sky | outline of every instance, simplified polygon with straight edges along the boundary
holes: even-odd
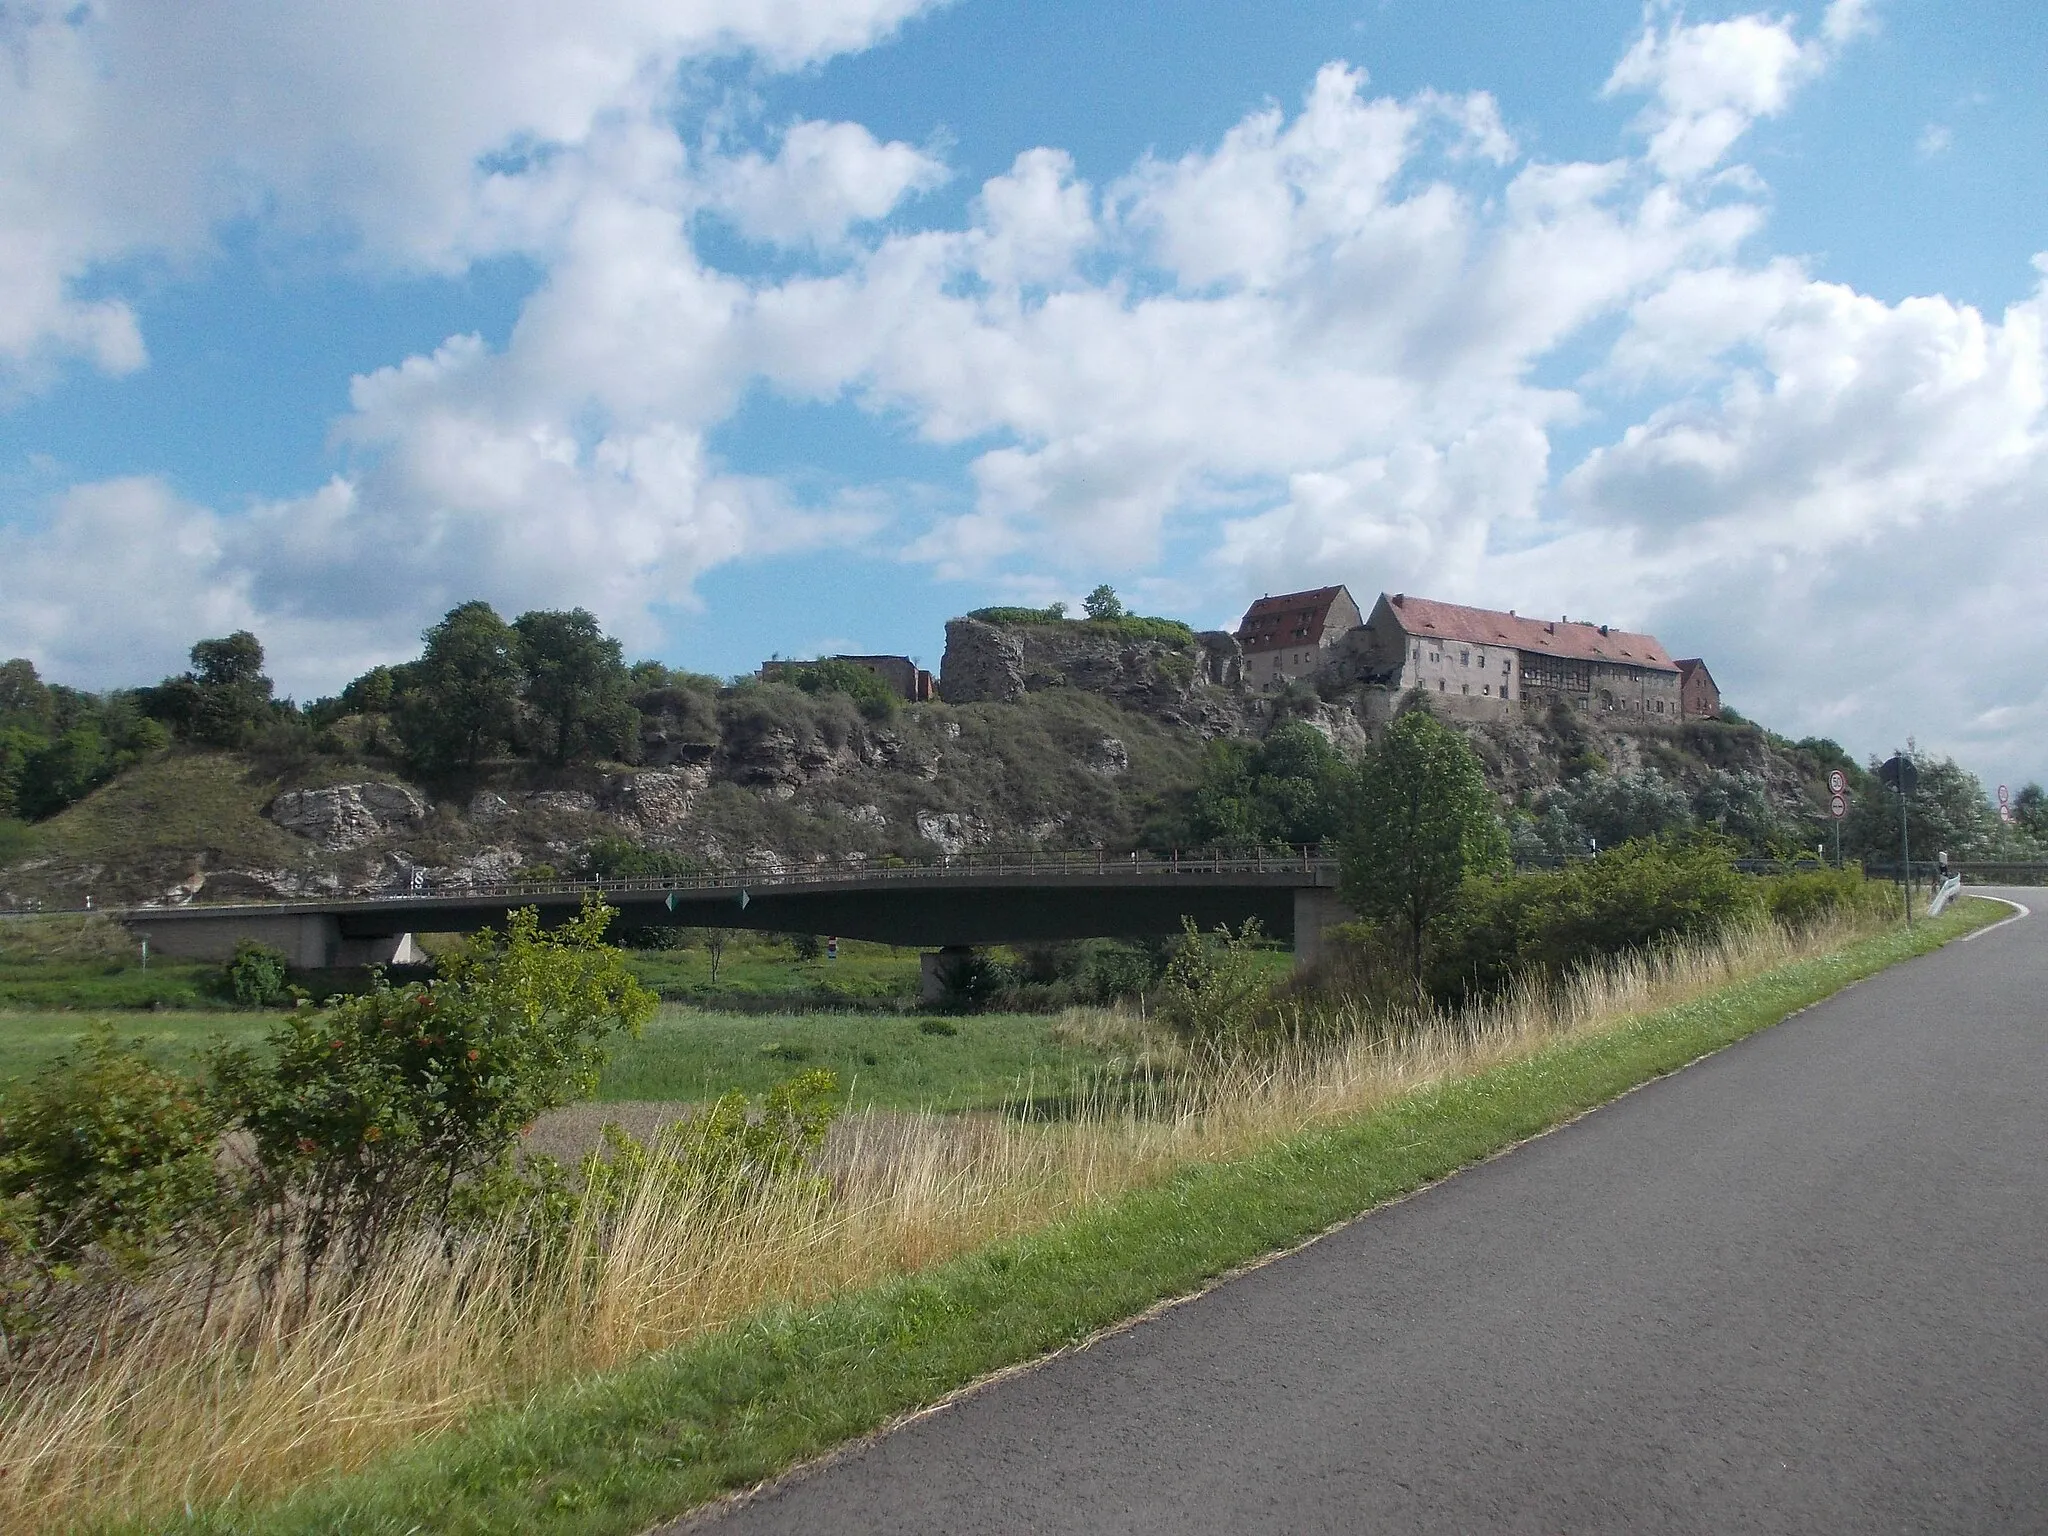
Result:
[[[1136,608],[1228,628],[1259,594],[1334,583],[1650,629],[1677,655],[1704,655],[1731,705],[1791,736],[1830,735],[1862,757],[1914,741],[2000,783],[2048,774],[2048,11],[2035,0],[1814,0],[1785,9],[1578,0],[1380,0],[1108,6],[1052,0],[362,0],[345,7],[290,0],[0,0],[0,655],[27,655],[49,679],[94,689],[156,680],[200,637],[254,629],[281,689],[307,700],[417,649],[421,631],[458,602],[594,610],[634,656],[730,675],[775,655],[897,651],[937,667],[946,618],[985,603],[1069,601],[1107,580]]]

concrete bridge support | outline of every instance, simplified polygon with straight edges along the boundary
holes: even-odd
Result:
[[[246,939],[281,952],[290,966],[303,970],[423,963],[427,959],[409,933],[358,938],[345,937],[339,917],[326,913],[226,914],[216,918],[185,913],[155,921],[148,913],[130,913],[121,920],[131,932],[147,940],[153,953],[174,958],[222,962],[232,959],[237,945]]]
[[[1294,891],[1294,969],[1298,973],[1310,970],[1320,964],[1328,951],[1323,930],[1356,920],[1356,914],[1339,902],[1335,890],[1325,887],[1301,887]]]
[[[920,1000],[928,1005],[935,1005],[948,1001],[956,994],[962,969],[972,961],[974,950],[967,946],[949,946],[936,951],[926,951],[920,957]]]

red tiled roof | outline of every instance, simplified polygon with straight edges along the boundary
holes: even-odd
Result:
[[[1240,624],[1237,637],[1247,653],[1320,642],[1332,604],[1344,589],[1339,585],[1309,591],[1263,597],[1253,602]]]
[[[1604,627],[1585,622],[1547,621],[1398,594],[1389,599],[1389,607],[1409,636],[1505,647],[1568,659],[1605,662],[1669,672],[1679,671],[1660,642],[1653,636]]]

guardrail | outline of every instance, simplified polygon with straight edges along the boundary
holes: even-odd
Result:
[[[659,876],[516,882],[386,892],[363,896],[206,900],[113,907],[3,909],[0,916],[158,913],[277,906],[333,908],[410,901],[515,902],[532,898],[667,894],[855,882],[970,882],[994,878],[1067,875],[1103,878],[1298,873],[1320,880],[1334,877],[1338,862],[1313,845],[1282,852],[1237,856],[1024,850],[953,855],[918,864],[857,856]]]

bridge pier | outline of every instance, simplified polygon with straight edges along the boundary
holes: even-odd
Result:
[[[1323,930],[1356,920],[1356,915],[1340,903],[1334,890],[1327,887],[1299,887],[1294,892],[1294,968],[1297,973],[1308,971],[1319,965],[1329,952]]]
[[[947,946],[935,951],[926,951],[920,955],[920,1000],[930,1006],[948,1001],[956,992],[961,968],[973,960],[974,950],[969,946]]]
[[[425,963],[426,957],[409,933],[356,938],[344,937],[339,916],[322,913],[196,915],[170,908],[164,917],[132,912],[121,918],[126,929],[148,941],[153,952],[166,957],[226,963],[233,958],[237,944],[249,940],[281,952],[291,968],[307,970]]]

